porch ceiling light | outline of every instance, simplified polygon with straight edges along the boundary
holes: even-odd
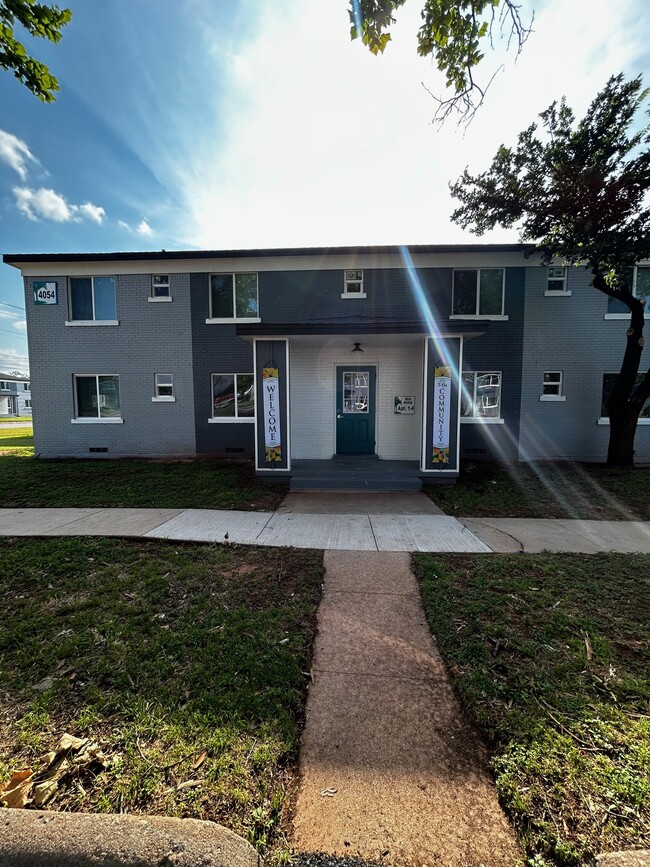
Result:
[[[351,352],[361,352],[365,351],[361,348],[360,342],[355,342],[353,345],[353,350],[352,348]]]

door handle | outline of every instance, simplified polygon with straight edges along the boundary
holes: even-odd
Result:
[[[342,415],[337,413],[337,419],[341,419],[342,417]]]

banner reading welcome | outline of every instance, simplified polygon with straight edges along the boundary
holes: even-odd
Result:
[[[282,451],[279,394],[279,369],[275,366],[267,366],[262,369],[262,382],[264,417],[265,462],[282,462]]]

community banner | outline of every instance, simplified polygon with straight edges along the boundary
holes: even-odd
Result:
[[[433,420],[433,448],[432,459],[434,464],[448,464],[450,460],[450,425],[452,389],[451,368],[447,366],[435,366]]]

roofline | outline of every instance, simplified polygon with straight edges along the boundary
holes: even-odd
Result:
[[[281,257],[302,257],[336,255],[357,255],[361,254],[380,255],[401,255],[405,246],[411,254],[488,253],[492,252],[529,253],[535,250],[535,244],[456,244],[422,245],[358,246],[247,249],[232,250],[150,251],[139,252],[20,254],[3,254],[4,264],[15,265],[30,263],[85,262],[155,260],[210,259]]]

